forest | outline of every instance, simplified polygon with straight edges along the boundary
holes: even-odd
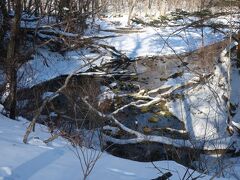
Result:
[[[194,179],[240,179],[240,56],[240,0],[0,0],[0,179],[32,180],[47,179],[81,179],[86,180],[104,179],[108,180],[117,179],[156,180],[179,179],[183,180]]]

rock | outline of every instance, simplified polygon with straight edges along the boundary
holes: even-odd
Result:
[[[152,129],[148,127],[143,127],[143,132],[146,134],[150,134],[148,133],[152,132]]]
[[[154,179],[151,180],[168,180],[172,175],[172,173],[170,172],[168,172]]]
[[[157,123],[159,120],[159,118],[155,116],[153,116],[147,120],[151,123]]]
[[[115,82],[111,83],[109,86],[112,88],[116,88],[118,84]]]
[[[178,77],[182,77],[184,73],[182,70],[181,72],[177,72],[169,76],[168,78],[170,78],[174,79]]]
[[[161,116],[159,115],[165,116],[166,114],[166,112],[162,111],[158,111],[160,112],[156,112],[155,114]]]
[[[160,81],[167,81],[168,79],[169,78],[160,77]]]
[[[145,113],[149,111],[149,107],[141,107],[140,111],[143,113]]]

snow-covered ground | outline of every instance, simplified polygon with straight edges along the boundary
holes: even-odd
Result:
[[[75,180],[83,179],[80,163],[77,157],[73,152],[74,148],[64,139],[60,138],[47,145],[42,141],[50,136],[46,127],[39,125],[36,126],[36,131],[32,133],[28,144],[22,143],[22,138],[29,122],[20,117],[18,122],[9,119],[0,114],[0,179],[13,180],[25,180],[29,179],[33,180],[48,179],[55,179],[64,180],[68,179]],[[104,152],[101,156],[88,179],[97,180],[97,179],[112,180],[112,179],[119,180],[148,180],[160,176],[159,171],[150,163],[142,163],[119,158],[115,157]],[[172,161],[159,161],[154,164],[163,172],[170,172],[174,175],[170,179],[182,179],[185,175],[185,178],[189,177],[193,178],[199,176],[200,174]],[[85,155],[89,155],[95,150],[85,149],[83,148]],[[210,177],[205,175],[201,175],[201,179],[210,179]]]
[[[13,121],[0,114],[0,179],[65,179],[82,179],[81,165],[70,144],[65,140],[60,138],[47,145],[42,141],[50,136],[46,127],[37,124],[36,132],[32,133],[28,144],[22,144],[22,138],[29,122],[20,117],[18,121]],[[200,48],[202,44],[207,45],[220,41],[225,37],[222,33],[214,32],[208,28],[203,29],[204,38],[202,42],[201,30],[190,28],[178,33],[171,34],[176,31],[176,27],[153,28],[149,27],[137,26],[137,28],[141,28],[141,32],[121,33],[101,31],[96,35],[102,36],[107,35],[114,35],[118,36],[97,41],[100,43],[111,45],[131,58],[135,58],[141,56],[163,55],[187,52]],[[226,108],[223,100],[214,96],[224,94],[224,89],[216,88],[219,82],[218,79],[224,74],[220,74],[216,69],[214,77],[211,82],[198,89],[190,89],[187,93],[186,99],[169,103],[171,112],[184,121],[191,136],[192,140],[220,140],[220,143],[213,146],[222,145],[226,147],[232,142],[225,132],[226,125]],[[21,78],[20,86],[25,86],[30,87],[34,85],[61,75],[69,74],[77,70],[83,72],[89,68],[88,62],[96,58],[95,65],[99,65],[102,60],[98,54],[85,50],[80,50],[68,52],[64,55],[41,48],[33,59],[23,66],[19,71],[19,75]],[[98,161],[89,178],[90,179],[117,179],[136,179],[136,180],[157,178],[160,175],[157,169],[150,163],[144,163],[136,162],[115,157],[104,152]],[[172,161],[159,161],[154,164],[164,172],[170,171],[173,175],[172,179],[181,179],[185,176],[186,180],[193,171],[194,178],[200,174]],[[118,28],[109,21],[120,21],[120,28],[125,27],[126,23],[126,17],[121,18],[110,18],[97,21],[102,30],[115,30]],[[231,81],[235,86],[239,81],[239,75]],[[232,95],[238,94],[234,102],[238,103],[240,95],[239,90]],[[235,163],[233,167],[234,171],[238,172],[240,166]],[[90,154],[95,150],[84,149],[85,153]],[[192,76],[186,73],[184,78],[189,80]],[[178,83],[168,81],[166,85],[175,85]],[[200,179],[210,179],[210,177],[203,175]],[[237,75],[237,70],[232,73]],[[180,78],[179,83],[183,83]],[[240,113],[238,110],[237,115]]]
[[[132,30],[139,30],[139,32],[119,33],[115,33],[103,32],[106,30],[116,30],[123,29],[127,27],[127,16],[121,17],[113,17],[97,21],[102,31],[99,33],[102,35],[117,35],[117,37],[109,38],[103,41],[113,46],[117,49],[121,51],[131,58],[135,58],[141,56],[166,55],[172,54],[176,54],[193,51],[199,48],[203,45],[205,46],[221,41],[226,36],[219,32],[207,27],[203,28],[191,28],[193,27],[184,28],[184,26],[178,22],[172,22],[173,25],[180,24],[177,26],[169,26],[156,28],[147,26],[134,25]],[[181,21],[186,21],[185,19]]]
[[[105,40],[106,43],[115,47],[120,50],[124,53],[131,58],[135,58],[141,56],[167,55],[173,54],[177,53],[177,54],[181,53],[188,52],[195,50],[201,47],[201,39],[202,39],[201,35],[200,30],[194,29],[189,29],[183,32],[178,33],[173,35],[169,37],[171,33],[172,33],[177,29],[168,27],[162,28],[157,28],[159,29],[149,27],[144,29],[144,32],[127,34],[121,35],[118,37]],[[217,33],[213,33],[210,29],[206,28],[204,31],[204,37],[205,45],[209,45],[222,40],[225,37],[221,34]]]
[[[236,105],[236,114],[233,119],[239,124],[239,101],[240,94],[239,89],[237,85],[239,81],[240,77],[237,69],[234,65],[230,70],[231,74],[228,74],[229,70],[229,64],[232,64],[228,53],[230,48],[237,44],[233,43],[228,47],[221,53],[220,62],[217,64],[212,77],[207,80],[207,82],[199,84],[196,88],[190,88],[184,91],[184,98],[169,102],[170,111],[185,122],[186,128],[189,133],[191,138],[193,142],[198,142],[198,140],[202,141],[202,145],[205,147],[209,145],[208,142],[212,143],[215,148],[221,148],[222,146],[226,148],[230,147],[233,142],[238,141],[239,140],[232,140],[235,138],[230,137],[227,131],[228,109],[227,102],[225,97],[228,97],[230,91],[230,100],[233,105]],[[230,75],[231,83],[228,83],[228,75]]]
[[[22,77],[19,83],[19,87],[30,87],[42,82],[55,78],[61,75],[65,75],[70,74],[74,72],[84,72],[93,66],[97,66],[101,64],[102,58],[98,54],[89,52],[89,50],[83,49],[76,51],[72,51],[68,52],[64,55],[57,52],[52,52],[47,48],[42,48],[37,50],[37,52],[34,56],[33,60],[30,61],[22,66],[18,72],[20,77]]]
[[[127,25],[127,16],[122,17],[116,18],[112,17],[103,19],[97,19],[94,26],[100,27],[98,32],[89,30],[86,31],[85,37],[100,36],[98,37],[109,36],[113,36],[97,41],[96,43],[106,44],[114,47],[119,51],[125,54],[130,58],[134,59],[140,56],[169,55],[172,54],[178,54],[195,50],[203,46],[206,46],[220,41],[224,39],[225,35],[208,27],[202,28],[189,28],[183,29],[182,25],[171,27],[165,27],[157,28],[139,25],[134,25],[132,30],[138,30],[132,32]],[[18,86],[25,87],[32,86],[47,80],[52,79],[58,76],[69,74],[78,69],[82,72],[86,71],[90,66],[81,67],[88,63],[90,59],[97,58],[97,60],[92,64],[99,66],[101,63],[110,59],[109,55],[98,58],[99,54],[91,52],[91,49],[79,49],[65,53],[64,55],[56,52],[52,52],[48,49],[40,48],[34,56],[33,59],[23,66],[19,71],[19,77],[22,77]],[[108,32],[108,30],[122,30],[124,33],[112,32]],[[29,23],[31,24],[24,24],[24,26],[34,27],[36,25]],[[129,33],[125,32],[126,28],[130,31]]]

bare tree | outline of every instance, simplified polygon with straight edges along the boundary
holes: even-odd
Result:
[[[6,91],[9,95],[9,96],[10,118],[15,119],[16,113],[16,99],[17,81],[17,77],[18,59],[17,55],[18,49],[18,39],[20,31],[20,26],[22,7],[22,2],[18,0],[16,0],[14,4],[15,15],[13,19],[11,24],[10,39],[7,46],[7,54],[5,59],[4,60],[4,64],[6,72],[7,82]]]
[[[128,0],[129,11],[128,14],[129,12],[128,18],[128,20],[127,24],[130,25],[131,19],[133,12],[134,8],[136,5],[137,1],[135,0]]]
[[[238,33],[238,41],[237,54],[238,61],[240,61],[240,30]]]

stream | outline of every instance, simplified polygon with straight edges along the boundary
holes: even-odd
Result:
[[[81,98],[87,98],[87,101],[95,108],[102,112],[108,114],[121,107],[137,100],[135,94],[145,90],[150,90],[164,86],[168,86],[172,85],[180,79],[187,80],[192,77],[188,69],[196,69],[200,66],[198,61],[192,61],[189,65],[189,59],[197,55],[195,54],[191,57],[184,53],[182,62],[175,56],[162,56],[138,58],[130,64],[126,70],[130,73],[136,73],[135,77],[125,75],[121,76],[101,77],[89,74],[73,76],[67,87],[63,92],[44,108],[44,111],[37,122],[48,126],[50,130],[59,129],[71,135],[79,129],[85,129],[92,130],[101,128],[109,124],[109,119],[99,118],[98,114],[93,112],[82,102]],[[162,136],[174,139],[189,140],[190,138],[183,121],[179,119],[170,112],[167,105],[167,99],[146,108],[137,108],[134,106],[129,106],[116,114],[116,117],[122,124],[131,129],[146,135]],[[122,145],[109,142],[105,142],[102,148],[103,149],[116,156],[142,162],[148,162],[162,160],[174,160],[190,167],[200,156],[202,152],[187,148],[177,148],[172,146],[159,143],[151,143],[147,141],[139,143]],[[19,115],[27,118],[32,119],[36,111],[41,105],[44,99],[50,94],[54,92],[62,86],[67,76],[61,76],[27,89],[18,90],[18,111]],[[130,139],[134,137],[134,136],[119,129],[115,134],[108,130],[103,130],[102,132],[115,138],[122,139]],[[101,95],[106,96],[105,100],[99,105]],[[185,98],[180,96],[172,96],[171,100],[178,98]],[[212,66],[208,66],[209,70],[211,70]]]

